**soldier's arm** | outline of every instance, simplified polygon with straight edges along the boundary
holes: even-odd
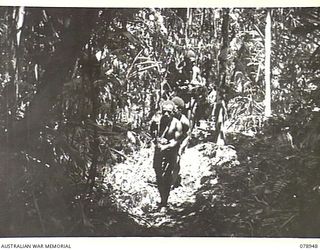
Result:
[[[183,131],[183,138],[180,146],[179,153],[181,155],[185,149],[188,144],[190,136],[190,125],[189,120],[185,117],[182,121],[184,128],[185,126],[185,131]]]
[[[173,132],[174,134],[174,138],[169,141],[168,144],[164,145],[161,146],[161,150],[164,150],[172,148],[176,146],[181,143],[183,133],[182,130],[182,125],[180,121],[176,120],[175,121],[175,131]]]
[[[175,138],[176,144],[174,145],[180,144],[183,139],[183,127],[181,122],[177,120],[176,125]]]
[[[203,85],[202,76],[201,78],[200,69],[198,66],[193,66],[192,71],[192,78],[191,83],[194,85]]]

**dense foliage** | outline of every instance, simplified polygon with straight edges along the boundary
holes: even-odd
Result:
[[[194,147],[202,153],[198,157],[207,167],[205,172],[189,172],[186,181],[187,193],[195,199],[188,203],[185,196],[177,194],[177,206],[171,215],[169,235],[230,236],[319,236],[319,151],[320,140],[319,111],[320,14],[318,8],[287,8],[271,9],[272,31],[271,76],[272,82],[272,117],[264,117],[265,95],[265,32],[267,9],[174,8],[170,9],[93,9],[0,7],[0,14],[0,162],[0,235],[5,236],[46,235],[162,235],[169,226],[158,222],[157,229],[149,225],[156,194],[147,185],[153,173],[136,163],[142,160],[151,164],[152,154],[148,124],[161,101],[175,94],[176,84],[183,76],[177,67],[190,49],[196,52],[198,65],[207,91],[198,102],[195,118],[198,122],[193,132],[189,151]],[[119,172],[124,183],[128,180],[142,180],[140,189],[131,182],[129,186],[118,182]],[[130,171],[119,170],[119,163],[124,162]],[[199,228],[191,232],[186,229],[196,223]]]

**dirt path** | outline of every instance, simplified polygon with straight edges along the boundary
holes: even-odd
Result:
[[[165,213],[159,212],[156,205],[160,198],[155,182],[155,175],[152,166],[153,152],[153,148],[145,148],[131,156],[124,162],[115,166],[111,172],[106,176],[106,183],[113,183],[114,197],[119,209],[127,212],[140,224],[150,228],[168,227],[177,229],[182,224],[185,217],[192,215],[192,211],[188,211],[189,209],[196,200],[196,196],[195,192],[201,187],[201,178],[210,174],[210,167],[215,159],[207,157],[205,152],[213,152],[213,144],[209,143],[205,143],[191,148],[188,148],[182,157],[181,162],[181,166],[182,186],[171,191],[169,199],[169,210]]]

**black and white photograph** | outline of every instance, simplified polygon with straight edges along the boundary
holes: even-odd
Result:
[[[320,7],[155,7],[72,7],[0,6],[0,237],[122,237],[281,238],[320,238]],[[318,248],[318,243],[309,243],[295,248]],[[40,248],[71,248],[66,244],[57,244]],[[16,248],[12,246],[2,244],[1,248]]]

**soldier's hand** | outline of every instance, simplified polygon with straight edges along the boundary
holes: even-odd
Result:
[[[165,145],[159,144],[159,147],[160,151],[165,151],[167,148],[167,146]]]
[[[168,143],[168,140],[164,138],[160,138],[158,141],[159,143],[163,145]]]
[[[188,85],[186,86],[181,86],[180,88],[181,90],[185,90],[188,89]]]

